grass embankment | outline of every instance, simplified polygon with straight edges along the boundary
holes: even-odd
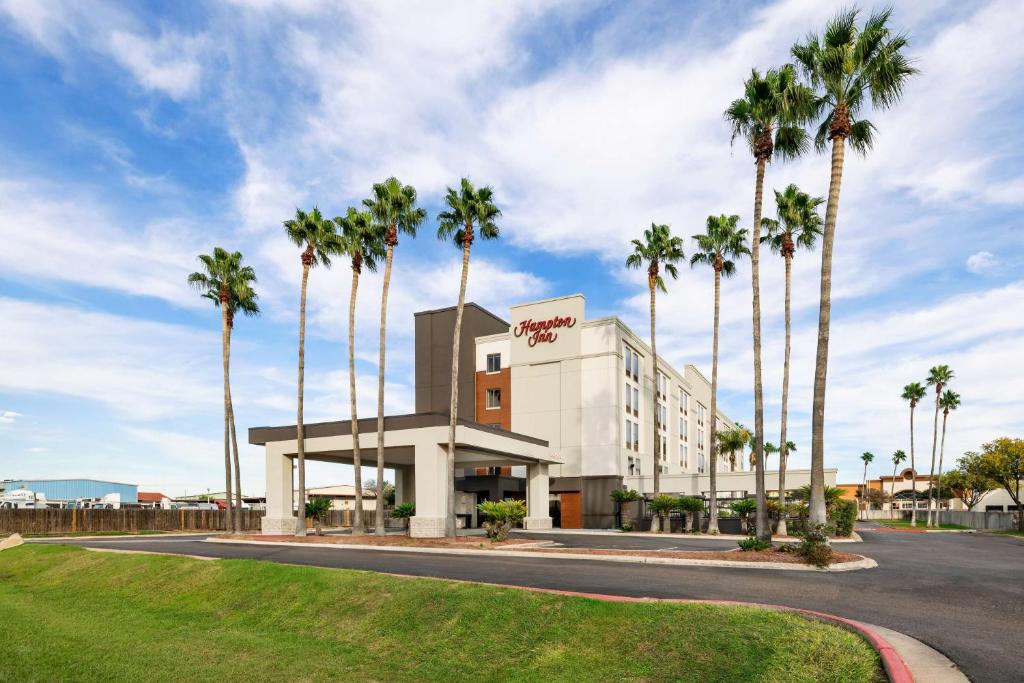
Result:
[[[171,556],[106,554],[59,546],[26,546],[0,554],[0,601],[4,614],[4,636],[0,649],[4,679],[24,681],[57,680],[225,680],[526,680],[884,681],[876,653],[860,637],[839,628],[787,614],[749,608],[657,603],[615,603],[437,580],[404,578],[374,573],[292,566],[245,560],[206,562]]]
[[[971,527],[948,523],[943,523],[937,526],[927,527],[924,520],[918,519],[916,527],[911,527],[909,520],[897,519],[899,520],[875,519],[874,522],[887,527],[899,529],[911,529],[924,530],[931,529],[954,530],[969,530]]]

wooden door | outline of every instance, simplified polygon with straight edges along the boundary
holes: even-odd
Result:
[[[581,492],[564,492],[560,494],[561,528],[566,529],[578,529],[582,527],[581,502]]]

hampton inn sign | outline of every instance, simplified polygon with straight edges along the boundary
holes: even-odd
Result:
[[[576,318],[572,316],[560,317],[556,316],[545,320],[536,321],[532,319],[522,320],[514,330],[514,334],[517,338],[527,336],[527,345],[532,348],[539,343],[552,343],[557,340],[558,334],[555,330],[562,328],[573,328],[576,324]]]

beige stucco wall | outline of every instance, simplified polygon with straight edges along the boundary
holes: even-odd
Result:
[[[684,474],[662,475],[660,484],[661,492],[668,494],[683,495],[699,495],[710,490],[710,475]],[[756,487],[754,471],[731,472],[721,471],[717,473],[716,490],[721,494],[734,491],[738,498],[743,492],[752,497]],[[792,491],[810,483],[810,469],[786,469],[786,489]],[[653,478],[647,474],[641,477],[625,477],[625,485],[643,494],[653,493]],[[778,470],[767,470],[765,474],[766,480],[766,489],[769,495],[775,495],[778,489]],[[825,486],[835,486],[837,470],[828,467],[825,471]]]

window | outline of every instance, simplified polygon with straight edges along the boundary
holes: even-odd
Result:
[[[659,397],[665,397],[667,394],[667,376],[659,371],[656,373],[657,377],[656,386],[657,384],[657,392]]]
[[[661,430],[667,430],[667,407],[665,404],[659,403],[658,410],[658,423]]]
[[[633,407],[632,397],[633,393],[631,385],[627,382],[625,385],[625,405],[626,413],[628,414],[632,413]]]
[[[660,455],[662,460],[667,460],[667,437],[662,436],[661,441],[661,451]]]
[[[634,450],[639,451],[639,423],[632,423],[633,445]]]
[[[638,417],[640,404],[639,397],[639,391],[637,387],[633,387],[632,391],[633,401],[633,415]]]
[[[680,444],[679,447],[680,467],[685,470],[688,469],[688,448],[686,444]]]
[[[688,414],[689,400],[689,395],[680,386],[679,391],[679,398],[680,410],[684,415]]]
[[[697,459],[697,463],[698,473],[705,473],[705,456],[702,454],[698,454]]]
[[[498,373],[501,369],[501,353],[494,353],[492,354],[487,354],[486,359],[487,373]]]
[[[634,381],[639,379],[639,366],[640,362],[639,355],[632,348],[627,345],[624,345],[623,356],[625,372],[627,377],[632,377]]]
[[[625,426],[624,432],[625,448],[630,450],[632,446],[632,423],[629,419],[625,419]]]
[[[497,409],[501,407],[501,389],[486,389],[486,401],[485,405],[486,409]]]
[[[705,421],[706,409],[704,405],[698,402],[697,405],[697,422],[698,426],[703,426]]]
[[[704,450],[704,430],[698,427],[697,434],[697,442],[699,450]]]
[[[684,417],[680,417],[679,422],[679,431],[680,439],[684,441],[688,441],[688,420]]]

